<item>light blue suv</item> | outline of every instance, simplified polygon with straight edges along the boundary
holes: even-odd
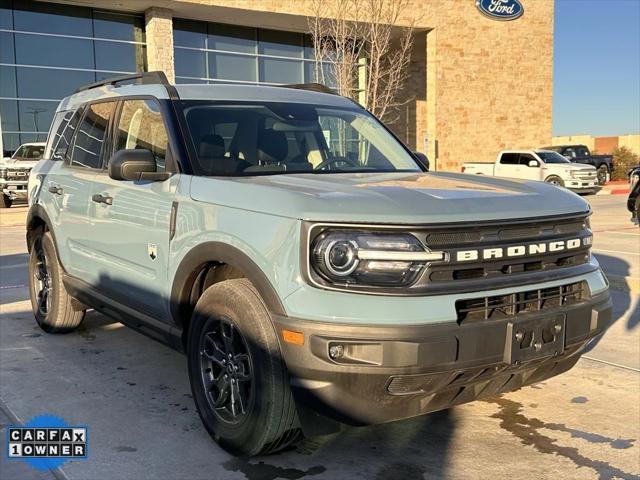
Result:
[[[248,455],[277,451],[308,435],[336,431],[342,424],[363,425],[411,417],[535,383],[573,367],[590,340],[602,333],[612,320],[608,283],[590,252],[589,204],[576,195],[543,183],[430,172],[423,156],[411,152],[378,121],[355,103],[320,86],[169,85],[161,73],[147,73],[86,86],[61,102],[53,122],[44,158],[34,169],[29,182],[30,208],[27,225],[31,299],[37,323],[47,332],[68,332],[77,327],[90,307],[187,354],[193,397],[205,427],[216,441],[233,453]]]

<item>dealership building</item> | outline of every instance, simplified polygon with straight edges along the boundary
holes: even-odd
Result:
[[[314,82],[314,55],[309,33],[310,1],[241,0],[81,0],[53,2],[22,0],[0,0],[0,123],[4,151],[9,154],[24,142],[45,140],[58,101],[80,86],[105,78],[142,71],[163,70],[171,81],[178,83],[205,83],[282,84]],[[397,23],[397,28],[415,23],[414,40],[407,81],[402,92],[407,101],[401,108],[399,121],[390,127],[413,149],[426,153],[437,170],[457,170],[464,161],[490,161],[503,148],[533,148],[551,142],[553,50],[553,0],[518,0],[523,9],[522,16],[507,22],[484,14],[474,0],[412,0]]]

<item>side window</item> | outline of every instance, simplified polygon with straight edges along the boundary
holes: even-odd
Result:
[[[155,100],[124,100],[117,128],[116,150],[129,149],[146,149],[152,152],[156,160],[157,170],[160,172],[165,170],[165,166],[168,146],[168,135],[163,121],[159,103]]]
[[[106,133],[110,118],[114,110],[115,102],[101,102],[103,103],[90,104],[87,108],[82,120],[78,126],[72,153],[71,156],[71,165],[81,167],[98,169],[102,167],[102,153],[106,137]]]
[[[81,109],[75,111],[61,112],[57,115],[61,115],[61,121],[57,126],[55,132],[52,127],[45,153],[45,158],[49,158],[53,160],[66,160],[69,153],[70,155],[70,146],[83,110]]]
[[[575,150],[577,150],[577,156],[580,157],[585,157],[589,156],[588,150],[584,147],[579,147]]]
[[[576,158],[577,155],[575,150],[572,148],[566,148],[564,152],[564,156],[570,158]]]
[[[500,163],[504,165],[518,165],[519,161],[519,154],[515,153],[503,153],[500,160]]]

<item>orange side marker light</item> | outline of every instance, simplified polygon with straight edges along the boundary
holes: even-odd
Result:
[[[282,332],[283,340],[288,343],[296,345],[304,345],[304,334],[302,333],[283,329]]]

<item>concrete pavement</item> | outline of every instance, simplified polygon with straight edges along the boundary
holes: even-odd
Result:
[[[191,398],[183,356],[103,316],[90,312],[79,330],[67,335],[46,335],[34,324],[26,287],[26,253],[20,208],[0,212],[0,385],[0,398],[11,414],[23,421],[44,413],[61,416],[71,424],[89,425],[89,460],[64,464],[61,475],[74,479],[278,479],[388,479],[447,478],[464,479],[517,477],[598,479],[638,478],[640,471],[640,298],[627,290],[612,290],[615,323],[598,344],[571,371],[542,383],[512,393],[414,419],[379,426],[349,429],[341,434],[307,440],[296,449],[273,456],[247,460],[234,458],[216,446],[202,427]],[[637,237],[629,225],[622,196],[586,197],[593,205],[594,250],[608,275],[624,277],[638,275]],[[23,478],[3,455],[0,461],[0,478]]]

